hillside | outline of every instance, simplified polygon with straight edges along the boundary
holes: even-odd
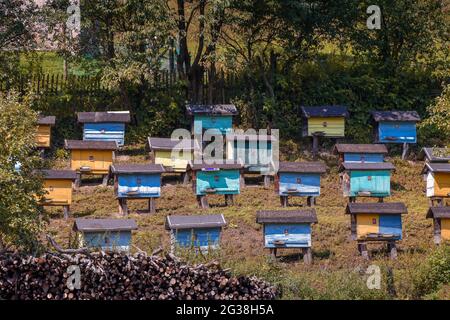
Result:
[[[373,244],[369,246],[373,258],[369,263],[359,256],[356,243],[350,240],[350,218],[344,215],[346,203],[338,184],[338,176],[335,159],[327,160],[329,170],[322,180],[322,194],[317,201],[317,211],[319,222],[313,229],[313,265],[305,266],[298,251],[280,251],[280,260],[273,262],[263,247],[261,226],[255,223],[255,211],[263,209],[279,209],[279,199],[271,188],[266,190],[261,184],[246,187],[237,198],[235,207],[223,207],[223,197],[213,196],[210,201],[211,208],[207,210],[199,209],[191,186],[182,186],[174,177],[166,176],[161,198],[157,200],[157,215],[140,214],[146,207],[146,201],[130,201],[131,217],[138,221],[139,230],[134,233],[133,244],[143,250],[150,252],[161,245],[169,251],[169,234],[164,228],[165,216],[171,214],[198,214],[223,213],[228,223],[223,233],[221,251],[209,257],[185,256],[189,260],[199,261],[218,259],[225,268],[230,267],[235,274],[255,275],[280,286],[283,299],[324,299],[393,298],[404,299],[416,297],[424,261],[437,250],[432,240],[432,221],[425,218],[428,207],[428,201],[424,193],[424,185],[420,173],[423,164],[419,162],[402,161],[396,158],[390,159],[397,168],[392,180],[393,195],[387,201],[400,201],[406,204],[409,212],[404,217],[404,238],[399,244],[399,255],[396,261],[390,260],[383,245]],[[98,181],[92,179],[74,193],[74,202],[71,208],[74,217],[120,217],[112,186],[104,187],[96,186]],[[62,217],[62,210],[54,209],[51,215],[50,229],[60,243],[66,244],[73,224],[73,218],[66,222]],[[365,270],[371,263],[381,267],[382,277],[381,290],[368,290],[365,283]],[[118,161],[135,162],[145,162],[145,154],[130,149],[119,154]],[[297,198],[291,201],[291,208],[305,205],[306,199]],[[435,294],[440,298],[450,298],[448,286]],[[69,162],[58,162],[55,167],[67,167]]]

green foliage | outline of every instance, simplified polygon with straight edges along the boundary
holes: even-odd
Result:
[[[427,111],[429,116],[421,123],[420,127],[421,139],[425,141],[430,145],[446,144],[450,144],[450,85],[447,85],[442,92],[441,96],[437,97],[433,103],[427,108]]]
[[[38,207],[37,198],[43,196],[42,181],[33,171],[39,165],[39,159],[34,150],[34,138],[37,118],[37,114],[30,109],[27,100],[21,102],[14,92],[6,96],[0,95],[0,135],[3,139],[0,148],[0,250],[13,246],[31,251],[37,250],[39,246],[39,236],[45,225],[43,211]],[[15,171],[16,163],[21,163],[20,171]]]
[[[441,290],[445,286],[450,284],[450,246],[445,244],[433,252],[420,266],[416,271],[413,283],[414,283],[414,289],[413,294],[415,298],[419,298],[436,293]]]

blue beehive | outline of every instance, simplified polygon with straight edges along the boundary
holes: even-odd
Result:
[[[405,143],[409,144],[418,142],[417,141],[416,123],[420,121],[420,117],[416,111],[375,111],[371,113],[376,124],[374,128],[375,132],[375,141],[381,143]]]
[[[280,162],[278,172],[275,178],[275,190],[279,195],[282,206],[286,207],[288,204],[288,196],[307,197],[308,206],[312,206],[315,202],[315,197],[320,196],[320,182],[321,174],[326,173],[326,166],[319,162]]]
[[[128,214],[127,205],[127,199],[149,199],[149,212],[153,213],[156,211],[154,199],[161,196],[161,174],[166,171],[161,164],[113,164],[110,169],[111,173],[114,177],[114,186],[116,197],[118,198],[120,210],[124,214]]]
[[[186,107],[188,115],[192,117],[191,127],[192,131],[192,134],[203,134],[205,130],[212,129],[216,132],[224,135],[232,130],[233,116],[238,114],[236,106],[232,105],[187,105]]]
[[[366,243],[371,241],[378,242],[387,242],[392,259],[396,257],[397,253],[395,242],[402,239],[402,215],[407,213],[407,207],[402,203],[349,203],[346,210],[346,214],[350,215],[351,219],[351,231],[352,239],[358,241],[358,248],[360,252],[364,257],[368,258],[368,253]]]
[[[120,219],[79,219],[81,218],[75,220],[73,230],[76,234],[75,243],[75,247],[79,248],[84,247],[106,251],[129,251],[132,237],[132,230],[136,230],[137,226],[135,220],[131,219],[122,220]]]
[[[339,155],[339,162],[356,163],[380,163],[384,162],[384,158],[388,151],[385,145],[379,144],[336,144],[334,149],[334,153]]]
[[[77,114],[79,123],[83,124],[83,140],[98,141],[116,141],[119,146],[123,146],[125,138],[125,125],[130,122],[130,113],[127,111],[109,111],[107,112],[81,112]]]
[[[189,163],[188,170],[191,173],[194,191],[196,195],[200,206],[204,208],[208,208],[208,203],[206,197],[208,194],[224,195],[225,197],[226,204],[232,204],[234,201],[234,195],[240,194],[240,187],[241,171],[243,168],[242,164],[238,163],[209,164],[207,163],[195,164]]]
[[[166,217],[166,229],[171,231],[171,245],[172,253],[177,247],[182,248],[190,248],[199,249],[203,252],[213,249],[219,248],[222,228],[227,224],[222,214],[216,215],[195,215],[191,216],[171,215]]]
[[[348,163],[344,162],[340,167],[341,176],[340,176],[342,184],[344,197],[350,197],[350,201],[354,201],[356,197],[377,197],[382,201],[383,197],[390,196],[391,192],[390,186],[391,172],[396,168],[390,163]]]
[[[258,211],[257,214],[256,222],[263,225],[264,241],[265,248],[270,249],[271,253],[276,257],[277,249],[286,248],[301,248],[303,251],[305,263],[310,263],[312,259],[311,248],[311,225],[318,222],[315,209],[303,209],[305,210],[285,211]]]

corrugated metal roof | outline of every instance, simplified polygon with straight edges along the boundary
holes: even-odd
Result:
[[[347,163],[345,162],[341,164],[340,171],[344,170],[395,170],[395,166],[391,163],[387,162],[381,163]]]
[[[168,138],[148,137],[148,143],[150,150],[200,150],[198,142],[194,139],[171,140],[173,139]]]
[[[429,171],[434,172],[439,172],[450,173],[450,163],[426,163],[422,171],[422,174],[429,172]]]
[[[75,219],[74,230],[85,232],[89,232],[116,231],[129,231],[137,229],[137,225],[135,219],[89,219],[79,218]]]
[[[450,207],[448,206],[444,207],[430,207],[427,213],[427,218],[434,218],[438,219],[443,218],[450,218]]]
[[[243,167],[242,163],[221,163],[223,164],[217,163],[211,163],[213,164],[205,163],[200,164],[189,162],[188,166],[188,170],[193,170],[195,171],[200,170],[204,170],[206,171],[216,169],[232,170],[233,169],[242,169]]]
[[[166,217],[166,223],[165,225],[167,230],[180,229],[197,228],[201,228],[222,227],[226,225],[226,222],[222,214],[218,214],[216,215],[170,215]]]
[[[422,149],[418,156],[418,160],[423,160],[427,159],[428,161],[435,162],[449,162],[450,160],[450,149],[448,148],[422,148]]]
[[[360,214],[364,213],[371,214],[407,214],[407,209],[404,203],[396,202],[398,203],[348,203],[346,210],[346,214]]]
[[[320,162],[280,162],[278,172],[286,172],[307,173],[325,173],[327,168],[326,165]]]
[[[303,106],[301,107],[303,116],[307,118],[314,117],[347,117],[349,116],[348,109],[346,106],[338,105],[330,105],[328,106]]]
[[[56,117],[54,116],[39,116],[37,121],[38,125],[51,125],[51,126],[55,125],[56,121]]]
[[[199,114],[205,114],[226,115],[237,115],[238,113],[236,106],[232,104],[219,104],[215,105],[186,105],[186,109],[188,114],[190,115]]]
[[[116,150],[118,149],[118,145],[116,141],[94,141],[74,140],[65,140],[65,148],[69,150],[75,149],[76,150]]]
[[[411,121],[416,122],[421,120],[420,116],[419,115],[416,111],[373,111],[372,114],[373,117],[376,122],[385,121]]]
[[[78,121],[80,123],[102,123],[106,122],[119,123],[129,123],[131,119],[130,120],[130,115],[129,111],[109,111],[107,112],[81,112],[77,113]]]
[[[78,177],[77,176],[76,172],[72,170],[41,170],[37,173],[41,173],[44,179],[67,180],[74,180]]]
[[[163,165],[159,164],[114,164],[112,165],[111,166],[111,172],[114,174],[144,174],[149,173],[147,174],[161,173],[165,172]]]
[[[318,221],[315,209],[309,208],[308,209],[298,210],[288,210],[290,211],[282,210],[272,210],[258,211],[256,217],[256,222],[261,224],[268,223],[317,223]]]
[[[385,145],[381,144],[336,144],[334,148],[334,153],[381,153],[386,154],[389,152],[388,151]]]

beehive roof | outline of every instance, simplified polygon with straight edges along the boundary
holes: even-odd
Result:
[[[195,139],[191,139],[173,140],[170,138],[148,137],[148,143],[150,150],[200,150],[198,143]]]
[[[422,148],[422,149],[418,156],[418,160],[423,160],[427,159],[432,162],[449,162],[450,160],[450,149],[446,148]]]
[[[56,117],[54,116],[39,116],[37,121],[38,125],[51,125],[51,126],[55,125],[56,121]]]
[[[166,217],[166,221],[165,226],[167,230],[180,229],[197,228],[201,228],[222,227],[226,225],[226,222],[222,214],[217,214],[215,215],[170,215]]]
[[[390,162],[376,163],[349,163],[343,162],[340,167],[340,171],[345,170],[395,170],[395,166],[391,163]]]
[[[40,170],[39,173],[41,173],[44,179],[64,180],[76,180],[77,176],[76,172],[72,170]]]
[[[116,150],[118,149],[118,145],[116,141],[94,141],[74,140],[65,140],[65,148],[69,150]]]
[[[103,123],[107,122],[118,123],[129,123],[131,119],[130,120],[130,115],[129,111],[108,111],[106,112],[81,112],[77,113],[78,121],[80,123]]]
[[[374,121],[378,122],[383,121],[412,121],[416,122],[421,120],[420,116],[419,115],[416,111],[373,111],[372,114]]]
[[[303,116],[303,117],[307,118],[314,117],[347,117],[349,116],[348,109],[346,106],[338,105],[330,105],[326,106],[302,106],[301,108]]]
[[[438,218],[436,219],[445,218],[450,218],[450,207],[448,206],[444,207],[430,207],[427,213],[427,218]]]
[[[422,171],[422,174],[430,171],[433,172],[439,172],[450,173],[450,163],[426,163]]]
[[[407,209],[404,203],[396,202],[398,203],[348,203],[346,210],[346,214],[360,214],[364,213],[371,214],[387,214],[385,215],[394,214],[407,214]]]
[[[326,165],[320,162],[280,162],[278,172],[285,172],[306,173],[325,173],[327,168]]]
[[[334,148],[334,153],[380,153],[387,154],[388,152],[386,146],[382,144],[336,144]]]
[[[225,115],[237,115],[238,113],[236,106],[232,104],[218,104],[214,105],[186,105],[186,108],[188,115],[201,114]]]
[[[256,222],[261,224],[268,223],[317,223],[318,221],[315,209],[309,208],[308,209],[296,210],[288,210],[290,211],[282,210],[270,210],[258,211],[256,217]]]
[[[242,169],[243,167],[242,163],[223,163],[219,164],[213,163],[214,164],[204,163],[199,164],[190,162],[189,161],[188,168],[190,170],[196,171],[201,170],[208,171],[208,169],[222,169],[227,170],[238,169]]]
[[[165,172],[163,165],[159,164],[114,164],[112,165],[111,166],[111,172],[114,174],[146,174],[161,173]]]
[[[76,218],[74,224],[74,230],[85,232],[90,232],[113,231],[129,231],[137,229],[137,225],[135,219],[92,219]]]

